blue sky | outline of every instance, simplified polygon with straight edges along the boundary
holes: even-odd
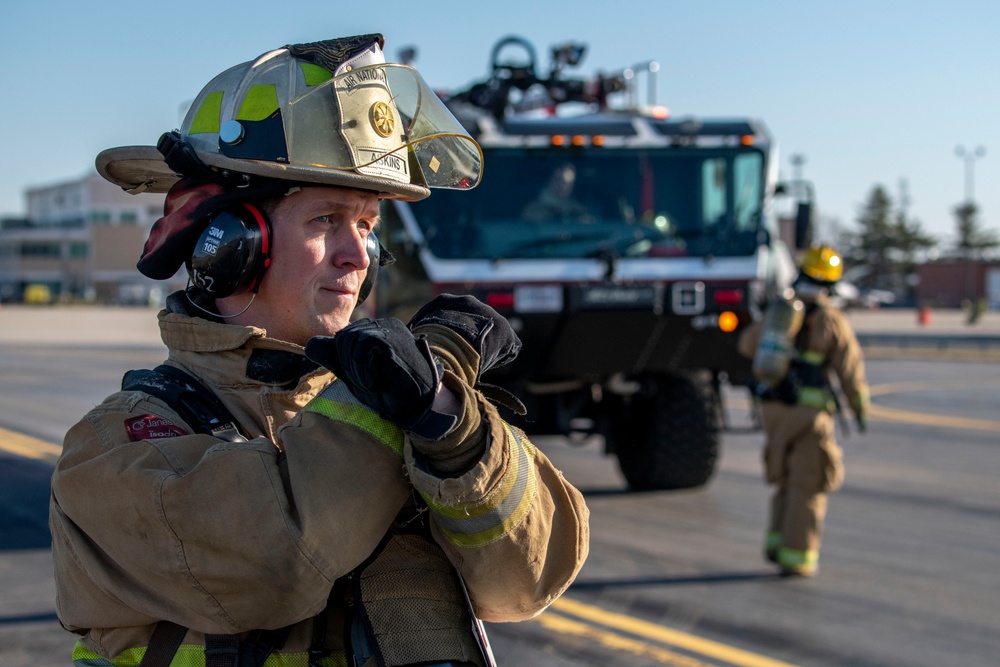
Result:
[[[150,3],[2,0],[0,20],[0,216],[25,213],[24,189],[78,178],[91,170],[96,153],[109,146],[154,143],[161,133],[179,125],[182,109],[216,73],[281,45],[353,34],[383,32],[390,60],[407,44],[418,47],[416,66],[434,88],[460,88],[486,75],[491,47],[499,38],[519,34],[533,43],[545,72],[550,46],[572,40],[585,42],[589,48],[578,74],[609,72],[651,59],[660,63],[656,101],[669,107],[673,116],[749,116],[763,120],[780,143],[782,174],[791,176],[790,154],[805,155],[804,175],[815,183],[821,220],[852,229],[859,209],[875,185],[882,185],[896,201],[905,181],[910,215],[947,244],[954,231],[953,208],[965,198],[965,164],[955,153],[956,146],[985,146],[987,155],[975,161],[975,195],[985,227],[1000,230],[1000,3],[993,0],[841,0],[837,2],[704,0],[530,2],[519,0],[500,2],[317,2],[309,0],[212,0]]]

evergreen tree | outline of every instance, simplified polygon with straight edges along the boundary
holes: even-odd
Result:
[[[857,219],[860,230],[855,236],[851,247],[850,258],[853,264],[867,266],[868,274],[858,278],[859,286],[883,289],[891,289],[893,281],[893,266],[891,251],[895,246],[894,227],[891,217],[893,204],[888,194],[881,185],[877,185],[872,190]]]
[[[1000,241],[995,230],[983,230],[978,219],[978,207],[974,202],[968,201],[957,206],[953,210],[956,219],[957,239],[955,250],[960,258],[966,260],[972,260],[981,259],[984,250],[1000,247]]]

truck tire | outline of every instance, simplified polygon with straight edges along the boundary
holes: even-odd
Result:
[[[721,433],[721,406],[709,373],[695,373],[686,375],[665,375],[646,378],[640,392],[622,400],[613,411],[609,431],[610,446],[617,456],[621,471],[630,489],[635,491],[668,490],[700,487],[706,484],[713,474],[718,457]]]

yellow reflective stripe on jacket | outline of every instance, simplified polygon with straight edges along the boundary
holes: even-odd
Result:
[[[800,387],[798,391],[797,404],[802,405],[832,412],[836,409],[832,396],[828,390],[818,387]]]
[[[435,522],[451,542],[460,547],[481,547],[500,539],[521,522],[527,514],[537,492],[537,482],[534,470],[534,447],[521,433],[504,424],[504,428],[511,446],[510,462],[502,483],[498,488],[482,499],[474,502],[451,505],[442,503],[426,494],[421,494],[432,512]]]
[[[353,425],[365,431],[392,449],[398,456],[403,457],[404,433],[395,425],[383,419],[359,402],[349,391],[343,382],[337,381],[328,386],[305,406],[305,410],[319,414],[332,420]]]
[[[146,647],[139,647],[126,650],[109,660],[102,657],[85,647],[81,642],[77,642],[72,653],[73,667],[138,667],[147,651]],[[275,651],[263,662],[263,667],[302,667],[313,664],[323,667],[347,667],[346,657],[343,652],[334,652],[310,663],[308,652],[304,651],[286,653]],[[168,667],[202,667],[206,665],[203,645],[181,644]]]
[[[822,353],[814,351],[805,350],[799,353],[799,357],[803,362],[814,365],[821,366],[825,362],[825,358]]]

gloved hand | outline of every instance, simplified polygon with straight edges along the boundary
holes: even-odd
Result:
[[[409,321],[408,326],[413,332],[426,325],[439,325],[454,331],[473,347],[480,357],[476,372],[476,379],[488,370],[505,365],[515,359],[521,348],[521,342],[507,320],[492,308],[471,296],[443,294],[436,297],[419,309]],[[437,342],[428,333],[432,343]]]
[[[520,351],[522,343],[507,320],[492,308],[471,296],[443,294],[436,297],[419,309],[409,321],[408,326],[415,334],[426,336],[438,355],[442,357],[449,369],[458,374],[492,400],[505,405],[518,414],[525,414],[525,407],[516,397],[501,388],[480,382],[483,373],[511,362]],[[477,354],[469,354],[469,348]]]
[[[434,412],[431,407],[443,373],[439,362],[432,354],[427,339],[413,335],[398,318],[373,319],[365,318],[352,323],[332,337],[318,336],[309,340],[305,348],[307,357],[334,372],[357,399],[382,417],[404,430],[432,440],[443,437],[456,423],[457,417]]]
[[[867,430],[867,418],[865,410],[860,410],[856,412],[856,420],[858,428],[861,433],[865,433]]]

